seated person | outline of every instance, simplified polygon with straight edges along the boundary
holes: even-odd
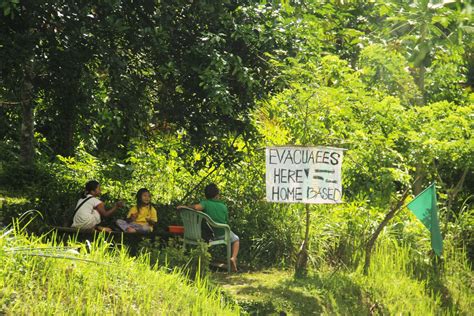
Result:
[[[155,208],[151,205],[151,195],[148,189],[142,188],[136,193],[137,204],[130,209],[127,216],[126,220],[119,219],[115,223],[125,232],[136,233],[134,232],[145,233],[153,231],[153,227],[157,222],[157,212]]]
[[[112,228],[99,226],[102,217],[108,217],[115,213],[117,209],[123,206],[123,202],[119,201],[110,209],[106,210],[103,202],[98,198],[101,194],[101,188],[99,182],[93,180],[86,183],[84,192],[82,196],[79,200],[76,207],[75,213],[71,227],[83,229],[95,229],[101,231],[111,232]]]
[[[205,187],[205,195],[206,199],[200,201],[200,203],[191,206],[189,207],[197,211],[202,211],[208,215],[217,223],[228,224],[228,209],[226,205],[223,201],[219,200],[219,189],[213,182]],[[231,262],[233,271],[237,271],[237,257],[239,249],[240,243],[239,238],[236,234],[231,231],[230,235],[232,246],[232,253]],[[224,230],[220,228],[215,228],[216,239],[224,239]],[[177,209],[182,208],[187,206],[178,206]]]

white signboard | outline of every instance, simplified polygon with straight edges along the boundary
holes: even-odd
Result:
[[[266,147],[266,195],[267,201],[274,202],[297,203],[326,204],[337,203],[341,202],[342,193],[341,178],[341,168],[344,149],[328,147],[300,147],[293,146],[289,147]]]

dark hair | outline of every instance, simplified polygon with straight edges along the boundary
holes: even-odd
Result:
[[[212,183],[208,185],[207,185],[204,190],[206,199],[212,199],[216,197],[219,193],[219,190],[216,184]]]
[[[142,188],[137,191],[136,196],[137,213],[139,213],[140,209],[143,205],[142,197],[143,193],[147,193],[146,192],[150,193],[150,191],[149,190],[145,188]],[[151,210],[151,204],[150,202],[149,207]]]
[[[83,193],[82,196],[84,199],[91,191],[95,191],[99,185],[100,185],[98,181],[94,180],[90,180],[92,181],[88,181],[85,185],[85,188]]]

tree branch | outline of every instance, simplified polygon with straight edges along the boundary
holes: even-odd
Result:
[[[408,186],[403,193],[401,197],[398,201],[395,206],[393,206],[379,225],[367,243],[366,248],[366,254],[364,268],[364,274],[367,275],[368,271],[370,265],[371,253],[375,244],[376,240],[383,229],[388,223],[402,207],[405,201],[408,196],[411,186]],[[412,185],[413,185],[421,178],[417,178]]]

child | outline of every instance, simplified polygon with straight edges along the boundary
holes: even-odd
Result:
[[[228,209],[225,203],[219,200],[219,189],[213,182],[205,187],[205,195],[206,199],[201,200],[199,204],[192,205],[190,208],[192,208],[197,211],[203,211],[212,218],[215,222],[224,224],[228,224]],[[237,257],[239,249],[240,244],[239,237],[231,231],[230,235],[232,246],[232,253],[231,262],[233,271],[237,271]],[[217,237],[216,239],[224,239],[224,233],[223,229],[216,228],[215,233]],[[184,206],[177,206],[178,209]]]
[[[153,231],[153,227],[157,222],[157,212],[155,208],[151,205],[151,195],[148,189],[142,188],[137,192],[136,196],[137,204],[130,209],[127,216],[127,220],[118,219],[116,223],[123,231],[131,233],[139,232],[140,233],[144,233]]]
[[[109,217],[119,208],[123,206],[122,201],[118,201],[110,210],[106,210],[103,202],[98,198],[101,194],[101,188],[99,182],[92,180],[87,182],[82,196],[79,200],[77,204],[73,220],[71,227],[83,229],[95,229],[101,231],[111,232],[112,228],[98,226],[101,221],[101,217]]]

